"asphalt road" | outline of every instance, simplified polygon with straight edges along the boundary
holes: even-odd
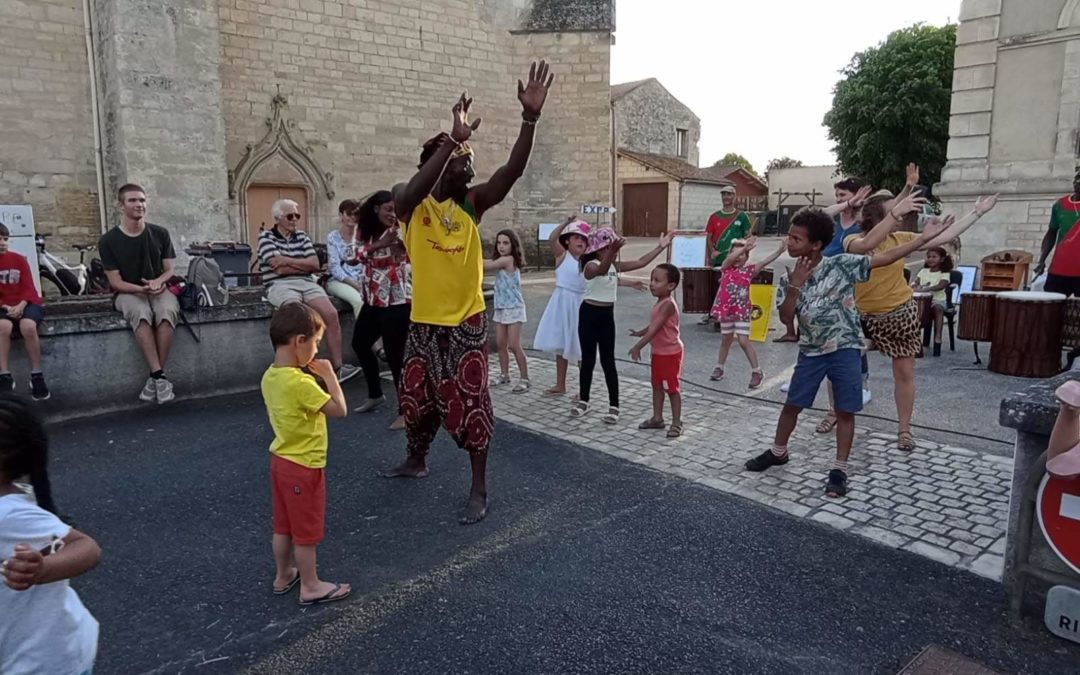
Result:
[[[1012,431],[999,427],[998,418],[1001,398],[1033,384],[1032,380],[1002,376],[986,370],[990,346],[980,345],[984,365],[975,367],[972,344],[957,340],[956,352],[948,352],[947,334],[942,357],[925,357],[916,361],[916,401],[914,417],[915,434],[943,443],[1006,456],[1012,455]],[[685,344],[684,381],[733,395],[748,396],[782,403],[787,396],[779,389],[789,378],[797,357],[797,345],[770,342],[784,333],[774,311],[769,343],[753,343],[766,378],[763,388],[753,391],[747,389],[751,370],[741,350],[735,344],[728,359],[725,380],[713,383],[708,379],[716,364],[721,336],[711,327],[697,325],[702,314],[683,314],[682,337]],[[637,340],[628,336],[628,330],[646,327],[653,298],[647,294],[620,287],[616,311],[617,340],[616,356],[626,361],[619,364],[620,371],[647,378],[649,368],[629,362],[628,351]],[[861,424],[892,433],[896,431],[896,421],[891,360],[877,352],[870,352],[870,383],[873,399],[864,409]],[[537,325],[553,289],[553,272],[529,273],[524,290],[529,320],[523,330],[523,345],[531,348]],[[827,406],[826,394],[821,390],[816,405],[823,408]],[[599,373],[594,379],[594,387],[604,388]],[[571,368],[571,387],[576,387],[576,375]],[[536,382],[536,386],[549,387],[550,382]]]
[[[375,470],[401,458],[404,437],[388,433],[389,410],[332,423],[327,538],[319,553],[322,577],[353,583],[354,597],[343,603],[304,610],[293,596],[273,598],[266,446],[271,436],[259,398],[251,395],[194,402],[52,428],[54,489],[60,506],[104,547],[103,563],[74,584],[103,627],[96,673],[532,673],[894,673],[928,644],[939,643],[1008,673],[1076,673],[1080,649],[1034,628],[1010,629],[1002,589],[993,582],[594,452],[500,425],[491,457],[492,514],[480,525],[462,528],[455,521],[468,489],[465,457],[440,434],[426,481],[397,482],[379,478]]]

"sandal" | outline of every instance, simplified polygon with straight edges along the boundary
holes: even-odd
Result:
[[[681,436],[683,431],[683,427],[681,422],[673,422],[669,428],[666,434],[667,438],[676,438]]]
[[[277,596],[286,595],[300,582],[300,572],[297,570],[294,577],[290,583],[283,587],[273,587],[273,595]]]
[[[665,423],[663,419],[652,417],[638,425],[638,429],[643,430],[648,430],[665,429]]]
[[[602,421],[607,424],[612,425],[617,424],[619,420],[619,416],[620,412],[618,407],[610,406],[607,414],[602,417]]]
[[[723,366],[717,365],[710,376],[710,381],[719,381],[723,379],[724,375],[724,370]]]
[[[586,415],[589,411],[590,407],[588,402],[578,400],[570,410],[570,416],[576,418],[580,418]]]
[[[757,389],[762,386],[763,378],[763,373],[760,369],[758,370],[752,371],[752,373],[749,385],[749,389]]]
[[[837,424],[837,419],[834,414],[829,413],[818,425],[815,430],[817,434],[822,435],[830,433],[833,431]]]
[[[530,381],[527,379],[521,379],[517,385],[512,388],[511,392],[517,394],[524,393],[529,391],[530,385]]]
[[[499,386],[508,384],[512,381],[509,375],[500,375],[497,382]]]
[[[322,597],[308,600],[300,600],[299,604],[302,606],[307,606],[330,603],[343,600],[351,595],[351,588],[347,589],[342,593],[343,584],[337,583],[334,588]]]
[[[910,431],[900,431],[898,434],[897,448],[903,452],[911,452],[915,450],[916,446],[914,438]]]

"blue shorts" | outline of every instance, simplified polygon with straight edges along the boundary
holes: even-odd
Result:
[[[828,378],[832,384],[836,411],[855,414],[863,408],[862,395],[861,350],[852,348],[817,356],[808,356],[800,353],[789,388],[787,404],[801,408],[812,407],[823,379]]]
[[[33,304],[29,304],[24,308],[23,313],[19,319],[14,319],[8,316],[4,310],[0,310],[0,321],[8,321],[13,325],[12,337],[17,338],[21,337],[19,326],[21,320],[28,320],[33,321],[36,325],[40,325],[44,319],[44,313],[41,305]]]

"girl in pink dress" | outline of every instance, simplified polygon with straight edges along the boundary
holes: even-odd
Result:
[[[779,249],[758,264],[749,263],[750,254],[756,245],[756,236],[745,240],[734,240],[728,256],[720,267],[722,274],[719,289],[711,313],[721,329],[722,338],[717,365],[710,378],[713,382],[723,379],[726,361],[732,344],[736,337],[752,368],[749,388],[754,389],[760,387],[763,380],[763,373],[759,366],[756,353],[749,340],[751,317],[750,285],[752,279],[758,271],[775,261],[786,249],[786,243],[782,241]]]

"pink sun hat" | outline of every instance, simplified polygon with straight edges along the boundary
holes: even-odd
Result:
[[[590,232],[588,239],[588,244],[585,253],[590,254],[602,250],[619,239],[617,234],[611,227],[602,227]]]
[[[586,221],[579,219],[574,219],[563,229],[560,238],[570,235],[577,235],[588,238],[592,227]]]

